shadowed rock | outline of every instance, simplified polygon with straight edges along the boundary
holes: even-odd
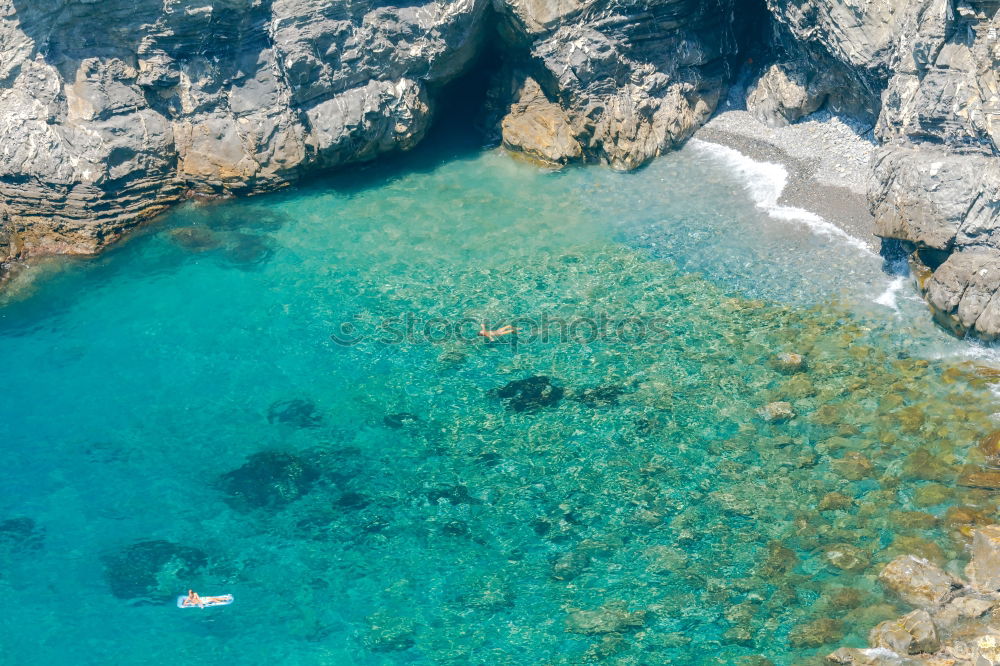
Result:
[[[456,505],[467,504],[471,505],[483,503],[477,498],[471,496],[467,487],[459,484],[460,485],[440,485],[424,492],[429,503],[436,504],[445,501],[452,505]]]
[[[173,242],[179,246],[191,252],[203,252],[215,249],[221,246],[222,241],[218,235],[209,229],[202,227],[192,226],[176,228],[169,231],[168,235]]]
[[[533,376],[519,380],[515,380],[498,389],[496,394],[508,408],[518,412],[526,411],[533,412],[545,407],[557,404],[564,395],[565,390],[561,387],[552,383],[548,376]]]
[[[5,547],[13,551],[37,550],[41,548],[44,540],[45,530],[37,526],[33,519],[26,517],[18,517],[0,521],[0,547]]]
[[[573,395],[573,399],[593,408],[604,406],[613,406],[618,405],[618,397],[625,393],[624,387],[616,385],[609,385],[584,389]]]
[[[289,399],[274,402],[268,409],[268,422],[273,424],[280,423],[292,425],[301,428],[315,428],[321,424],[322,418],[317,411],[315,404],[303,399]]]
[[[199,549],[180,545],[164,540],[151,540],[136,543],[115,554],[104,557],[105,577],[114,596],[140,604],[165,603],[190,585],[190,579],[207,565],[206,554]]]
[[[383,424],[390,428],[399,429],[408,425],[414,425],[420,420],[417,415],[407,412],[401,412],[394,414],[388,415],[383,418]]]
[[[245,270],[252,270],[267,262],[274,253],[275,249],[272,242],[265,237],[253,234],[234,233],[229,236],[225,248],[225,260],[231,266]]]
[[[306,461],[289,453],[272,451],[253,454],[244,465],[237,469],[222,475],[217,485],[226,495],[227,504],[238,510],[243,511],[261,508],[279,509],[309,492],[319,477],[319,471]]]

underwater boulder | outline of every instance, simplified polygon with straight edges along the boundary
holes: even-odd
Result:
[[[322,417],[318,412],[314,403],[303,399],[289,399],[276,401],[269,406],[267,416],[268,422],[272,424],[281,423],[295,426],[301,428],[316,428],[322,423]]]
[[[628,612],[625,602],[609,602],[597,610],[574,610],[570,612],[565,621],[565,630],[570,633],[588,635],[614,633],[619,633],[643,626],[646,621],[646,611],[640,611]]]
[[[552,561],[551,574],[554,579],[559,580],[571,580],[579,576],[589,567],[591,561],[591,557],[589,553],[578,550],[573,550],[555,557]]]
[[[776,401],[768,404],[762,407],[757,410],[758,414],[767,422],[773,424],[777,424],[784,423],[796,417],[796,415],[790,403],[783,401]]]
[[[556,405],[565,394],[565,390],[561,387],[552,383],[549,377],[540,375],[512,381],[497,390],[496,394],[507,407],[517,412],[526,411],[530,412],[537,411],[544,407]]]
[[[266,451],[251,455],[243,466],[220,476],[217,486],[226,494],[226,502],[235,509],[245,511],[261,508],[279,509],[308,493],[321,475],[312,464],[303,459],[289,453],[274,451]]]
[[[154,604],[168,601],[191,585],[191,578],[207,565],[207,558],[204,552],[196,548],[179,545],[165,540],[151,540],[134,543],[115,554],[104,557],[105,577],[114,596],[120,599],[129,600],[139,604]]]
[[[803,358],[800,354],[789,352],[784,352],[776,355],[772,361],[772,364],[775,369],[784,374],[793,374],[801,371],[805,369],[805,363]]]
[[[383,611],[380,611],[366,618],[369,625],[368,630],[363,640],[365,647],[369,650],[375,652],[396,652],[408,650],[415,645],[416,623],[410,618],[395,616]]]
[[[266,237],[254,234],[234,233],[228,235],[224,254],[225,260],[228,265],[244,270],[252,270],[267,262],[274,253],[275,249],[273,242]]]
[[[417,415],[407,412],[402,412],[388,415],[383,418],[383,423],[388,427],[394,429],[399,429],[405,426],[414,425],[420,420]]]
[[[618,397],[622,395],[626,392],[624,387],[617,385],[609,385],[605,386],[586,388],[573,395],[573,399],[591,408],[595,408],[603,406],[614,406],[618,405]]]
[[[222,241],[216,233],[209,229],[197,226],[190,226],[171,229],[167,234],[173,242],[180,247],[191,252],[206,252],[217,248],[222,245]]]
[[[795,648],[814,648],[841,640],[844,635],[843,622],[832,618],[820,618],[815,621],[800,625],[794,628],[789,632],[788,639],[790,645]]]
[[[26,517],[18,517],[0,521],[0,546],[11,551],[19,551],[36,550],[41,548],[44,540],[45,530],[37,526],[33,519]]]
[[[430,504],[438,504],[445,501],[454,506],[465,504],[469,505],[482,504],[482,500],[472,496],[466,486],[461,484],[440,484],[423,492]]]

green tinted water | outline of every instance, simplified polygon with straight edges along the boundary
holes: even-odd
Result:
[[[548,173],[495,152],[419,155],[270,198],[183,209],[95,260],[53,263],[34,271],[32,290],[0,309],[4,372],[0,524],[0,591],[17,606],[0,621],[4,658],[11,663],[168,663],[172,661],[305,664],[730,664],[762,654],[779,664],[799,663],[843,643],[860,644],[871,625],[898,612],[874,581],[880,564],[900,552],[917,552],[953,568],[962,566],[969,524],[995,515],[996,497],[955,483],[976,439],[992,428],[991,376],[965,358],[984,354],[929,327],[921,305],[900,297],[895,309],[872,303],[894,283],[875,256],[756,210],[744,183],[711,156],[690,148],[629,176],[594,168]],[[203,594],[234,593],[237,602],[222,609],[178,610],[172,600],[192,585]],[[776,400],[791,402],[796,418],[769,425],[756,410]],[[515,322],[521,335],[486,345],[475,330]],[[783,351],[804,356],[804,371],[782,374],[773,361]]]

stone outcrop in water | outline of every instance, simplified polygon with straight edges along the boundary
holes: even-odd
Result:
[[[993,613],[1000,604],[1000,526],[990,525],[977,531],[974,536],[971,562],[967,568],[968,585],[925,560],[909,555],[898,557],[885,566],[879,577],[883,584],[903,602],[920,608],[895,619],[882,622],[871,630],[868,637],[869,649],[841,648],[826,657],[830,663],[882,666],[910,664],[952,664],[956,666],[987,666],[1000,663],[1000,627],[996,627]]]
[[[904,241],[910,249],[923,251],[913,257],[935,272],[920,282],[937,320],[958,334],[971,332],[989,340],[1000,336],[1000,194],[1000,39],[1000,4],[994,0],[877,0],[860,4],[843,0],[768,0],[769,8],[782,28],[774,50],[793,54],[776,66],[784,72],[767,71],[750,94],[749,104],[758,116],[774,125],[793,120],[824,102],[857,113],[868,109],[875,121],[875,135],[881,144],[869,180],[869,198],[878,236]]]

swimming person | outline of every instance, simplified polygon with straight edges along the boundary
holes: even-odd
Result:
[[[507,325],[495,330],[487,330],[484,323],[477,335],[487,338],[488,342],[494,342],[497,337],[498,337],[512,334],[518,332],[513,326]]]

